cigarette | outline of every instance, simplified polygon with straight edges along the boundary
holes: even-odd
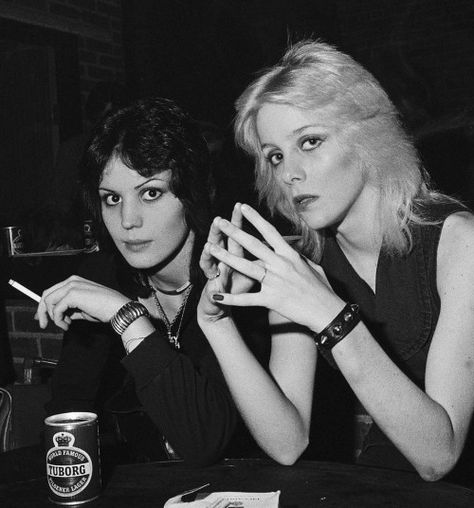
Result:
[[[10,285],[16,289],[32,299],[37,302],[40,302],[41,298],[41,297],[32,291],[21,284],[17,282],[12,279],[11,278],[8,282]]]

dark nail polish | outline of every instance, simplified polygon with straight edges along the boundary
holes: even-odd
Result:
[[[216,301],[222,301],[224,299],[223,295],[219,294],[215,294],[211,297]]]

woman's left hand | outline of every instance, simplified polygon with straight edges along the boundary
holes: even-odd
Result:
[[[72,320],[81,319],[96,322],[108,322],[119,309],[131,299],[118,292],[102,285],[78,276],[72,276],[44,291],[38,306],[36,315],[41,328],[45,328],[50,320],[63,330],[67,330]]]
[[[326,326],[329,320],[343,308],[344,302],[333,291],[321,267],[305,258],[288,245],[276,229],[248,205],[241,205],[240,210],[243,215],[262,235],[268,246],[232,223],[223,219],[216,221],[215,225],[231,240],[257,258],[257,261],[249,261],[242,256],[235,256],[230,249],[225,249],[221,242],[212,243],[209,248],[209,254],[234,270],[260,283],[261,287],[259,292],[250,293],[230,294],[221,290],[220,294],[214,296],[220,304],[239,306],[263,306],[278,313],[290,320],[308,327],[318,332]]]
[[[255,281],[251,278],[234,270],[228,265],[219,261],[211,254],[210,250],[212,245],[218,245],[225,249],[234,256],[240,258],[244,258],[244,250],[240,244],[227,237],[222,232],[217,225],[221,220],[218,216],[211,225],[208,237],[208,241],[204,246],[200,261],[200,266],[206,276],[208,281],[202,293],[198,308],[198,319],[210,322],[216,321],[229,314],[229,308],[221,305],[211,297],[216,293],[225,291],[234,294],[243,293],[248,291],[255,285]],[[232,215],[231,222],[236,228],[241,228],[243,219],[241,211],[241,206],[238,202],[234,207]]]

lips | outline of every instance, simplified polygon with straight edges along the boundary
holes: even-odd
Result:
[[[131,251],[136,252],[140,251],[146,248],[151,242],[152,241],[146,240],[128,240],[123,242],[126,248]]]
[[[298,195],[293,198],[293,202],[295,207],[298,212],[302,212],[303,211],[318,199],[318,196],[309,194],[301,194],[299,195]]]

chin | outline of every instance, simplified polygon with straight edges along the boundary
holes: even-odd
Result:
[[[306,215],[301,213],[300,217],[303,222],[305,222],[308,227],[312,230],[320,230],[326,228],[330,226],[330,221],[324,216],[320,215],[316,216],[309,214]]]
[[[161,261],[159,260],[151,259],[148,257],[141,255],[135,255],[128,253],[120,252],[127,263],[129,265],[133,268],[139,270],[145,270],[157,265]]]

